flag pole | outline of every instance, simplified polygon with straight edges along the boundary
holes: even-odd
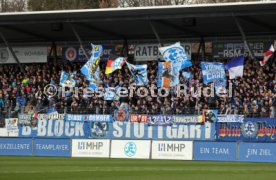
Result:
[[[159,44],[159,47],[162,47],[163,45],[161,42],[161,40],[157,32],[157,31],[151,21],[152,20],[148,20],[151,28]]]

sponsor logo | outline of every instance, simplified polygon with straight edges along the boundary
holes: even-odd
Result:
[[[124,149],[125,155],[129,157],[131,157],[135,155],[137,151],[137,148],[135,143],[133,142],[129,142],[125,145]]]
[[[72,47],[68,47],[70,48],[67,48],[65,53],[66,59],[70,61],[74,61],[76,59],[77,55],[76,49]]]
[[[108,132],[109,128],[109,124],[106,122],[92,122],[91,127],[91,132],[94,136],[98,137],[102,137],[106,136],[106,135]]]
[[[0,52],[0,62],[3,63],[7,62],[9,58],[9,51],[8,53],[7,49],[1,49]]]

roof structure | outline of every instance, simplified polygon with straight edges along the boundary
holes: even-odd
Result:
[[[276,16],[276,2],[255,2],[253,3],[231,3],[215,4],[193,5],[152,7],[134,8],[121,8],[61,11],[19,12],[21,13],[0,13],[0,32],[4,35],[8,42],[14,43],[37,42],[56,42],[77,41],[72,29],[70,23],[74,26],[79,35],[82,40],[87,41],[114,40],[124,40],[155,39],[155,36],[151,28],[150,21],[155,28],[161,39],[208,37],[217,37],[240,36],[240,32],[233,17],[237,18],[247,36],[254,36],[265,35],[276,36],[276,24],[273,23]]]

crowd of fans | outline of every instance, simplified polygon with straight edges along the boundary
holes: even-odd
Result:
[[[84,63],[67,63],[60,66],[57,66],[52,63],[42,64],[25,64],[24,67],[25,72],[21,72],[18,65],[0,65],[0,114],[4,115],[8,113],[29,113],[29,114],[46,112],[52,109],[56,109],[60,113],[86,113],[113,114],[114,110],[118,108],[122,102],[128,103],[130,113],[149,114],[200,114],[202,109],[218,109],[220,114],[240,114],[249,117],[275,117],[276,73],[276,65],[275,60],[270,60],[264,67],[260,67],[259,62],[247,59],[245,64],[243,77],[236,78],[235,80],[228,80],[228,87],[232,84],[233,90],[232,97],[227,94],[219,96],[204,96],[202,91],[200,95],[198,89],[206,87],[203,83],[203,79],[199,62],[193,61],[193,66],[186,71],[192,72],[192,79],[189,80],[185,79],[180,74],[180,83],[185,84],[189,87],[188,96],[183,94],[179,95],[175,92],[176,88],[171,88],[167,97],[152,97],[150,94],[145,97],[140,97],[134,92],[134,96],[117,100],[104,100],[104,97],[90,97],[85,93],[81,93],[81,90],[89,86],[87,79],[81,74],[80,69]],[[101,72],[100,76],[101,80],[99,87],[128,87],[133,84],[130,72],[125,64],[121,70],[118,70],[109,75],[104,74],[106,63],[102,62],[100,65]],[[59,85],[61,70],[68,72],[78,71],[75,78],[78,91],[78,96],[74,96],[74,91],[69,88],[65,88],[65,94]],[[146,86],[149,90],[151,86],[156,86],[157,82],[157,62],[148,62],[148,83]],[[55,85],[58,89],[58,93],[53,97],[44,93],[44,87],[49,84]],[[189,92],[193,90],[198,93],[192,96]],[[227,80],[229,76],[226,70]],[[220,61],[226,63],[225,59]]]

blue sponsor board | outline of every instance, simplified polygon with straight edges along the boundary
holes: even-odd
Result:
[[[194,142],[194,160],[205,160],[224,161],[236,161],[236,143],[234,142],[204,142],[196,141],[198,142]]]
[[[77,46],[73,46],[69,47],[63,47],[62,50],[62,57],[65,61],[66,60],[73,62],[86,62],[87,60],[83,51],[81,47]],[[102,61],[107,61],[110,55],[111,54],[115,54],[115,46],[113,45],[103,45],[103,52],[101,58]],[[85,47],[87,53],[88,51],[90,56],[91,52],[91,47],[90,45]]]
[[[8,155],[25,156],[31,156],[32,154],[32,139],[28,138],[0,138],[0,155]]]
[[[139,139],[172,140],[215,140],[215,125],[210,123],[200,124],[175,124],[171,126],[147,126],[149,125],[144,123],[140,123],[122,122],[116,121],[112,123],[108,123],[92,122],[90,127],[91,133],[91,137],[94,138],[117,139],[135,139],[133,140]]]
[[[71,140],[69,139],[35,139],[34,142],[34,156],[57,156],[70,157],[71,155]]]
[[[276,162],[276,144],[272,143],[239,143],[238,146],[238,159],[239,161],[254,162]]]
[[[148,125],[154,126],[158,125],[156,126],[168,125],[172,125],[173,123],[173,116],[171,115],[149,115],[148,118]]]
[[[276,119],[264,118],[245,118],[243,122],[242,123],[234,122],[224,122],[216,123],[217,140],[220,141],[243,141],[262,142],[276,142],[276,137],[275,139],[276,131]]]
[[[95,114],[91,115],[93,114],[82,115],[74,114],[66,114],[65,119],[67,121],[75,121],[82,122],[86,121],[97,122],[112,122],[112,117],[111,115]]]
[[[65,121],[63,120],[49,120],[41,119],[37,121],[37,127],[24,126],[20,126],[19,129],[19,137],[31,137],[50,138],[88,138],[89,136],[89,124],[86,122]]]

